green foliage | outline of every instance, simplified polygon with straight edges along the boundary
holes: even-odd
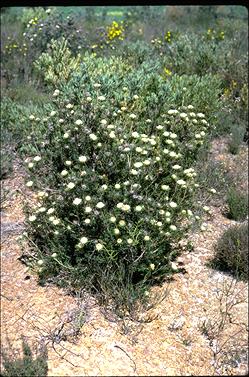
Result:
[[[228,211],[228,217],[234,220],[245,220],[248,215],[248,197],[247,193],[244,193],[234,187],[231,187],[228,192],[227,197],[227,202],[229,210]]]
[[[34,25],[35,25],[41,20],[45,21],[49,16],[50,14],[55,12],[55,8],[50,8],[49,7],[50,11],[45,11],[47,10],[42,7],[24,7],[22,13],[21,17],[21,21],[24,27],[27,27],[29,25],[28,27],[33,27],[31,26]]]
[[[199,187],[196,193],[196,201],[200,200],[206,204],[219,205],[221,200],[225,197],[229,187],[232,183],[232,180],[228,174],[225,168],[221,162],[215,161],[206,157],[198,159],[195,168],[198,173],[198,181]],[[206,188],[210,188],[207,191]]]
[[[188,226],[195,219],[191,209],[196,174],[192,167],[192,163],[208,132],[209,125],[202,113],[193,114],[194,109],[192,105],[160,112],[154,119],[146,118],[146,114],[152,114],[153,100],[148,101],[141,107],[140,97],[123,87],[122,80],[115,82],[116,87],[115,92],[106,87],[105,77],[101,72],[97,82],[84,72],[77,83],[77,76],[61,91],[55,91],[54,110],[49,114],[45,114],[48,126],[43,141],[37,156],[31,155],[27,162],[30,173],[28,185],[34,189],[41,201],[38,207],[27,210],[27,223],[30,238],[38,246],[34,251],[39,263],[34,265],[41,277],[55,275],[60,283],[69,273],[73,284],[85,284],[90,281],[95,290],[102,290],[103,280],[99,274],[108,270],[113,278],[108,278],[106,284],[113,286],[132,282],[145,290],[146,286],[156,279],[172,272],[171,261],[177,256],[172,244],[182,237]],[[30,128],[39,127],[41,121],[30,120]],[[147,96],[141,93],[141,99]]]
[[[243,140],[245,132],[245,129],[239,127],[233,126],[231,130],[232,131],[231,136],[231,138],[228,143],[228,149],[230,153],[235,155],[238,154],[240,146]]]
[[[22,105],[28,105],[28,107],[31,103],[34,105],[42,106],[44,103],[48,103],[51,99],[45,92],[40,90],[40,89],[34,87],[34,83],[33,85],[29,84],[25,84],[19,85],[21,84],[17,85],[12,85],[10,88],[9,86],[8,90],[4,93],[6,98],[7,97],[13,101],[13,103],[16,103]]]
[[[227,271],[233,274],[238,278],[246,280],[248,279],[248,226],[247,222],[242,224],[233,226],[226,230],[218,241],[215,247],[215,258],[211,262],[211,266],[219,269],[223,271]]]
[[[23,353],[23,358],[17,358],[13,355],[8,355],[5,350],[2,354],[3,360],[3,370],[1,374],[2,377],[9,377],[18,376],[23,377],[30,376],[34,377],[47,376],[48,369],[47,362],[47,353],[46,349],[41,350],[36,356],[36,358],[33,357],[33,354],[31,349],[27,342],[23,339],[22,349]]]
[[[62,84],[69,80],[71,75],[76,72],[79,68],[80,60],[80,55],[74,58],[68,48],[68,44],[67,39],[63,38],[60,40],[56,41],[52,39],[51,43],[48,47],[48,52],[42,54],[36,61],[34,65],[38,72],[40,72],[44,77],[45,82],[55,85],[59,83]]]
[[[1,180],[9,176],[13,169],[12,162],[12,156],[11,151],[6,148],[1,147],[1,163],[0,180]]]

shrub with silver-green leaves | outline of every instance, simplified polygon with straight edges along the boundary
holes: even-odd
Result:
[[[49,52],[45,52],[41,54],[39,58],[35,61],[34,66],[38,72],[44,75],[44,81],[47,83],[51,83],[55,85],[59,83],[63,83],[70,79],[70,76],[78,70],[79,70],[80,62],[81,59],[79,53],[75,58],[72,54],[68,47],[68,41],[64,37],[59,40],[52,39],[50,44],[48,47]]]
[[[173,108],[161,113],[157,119],[144,119],[144,114],[139,105],[139,96],[134,93],[132,102],[127,106],[122,106],[114,111],[116,104],[113,92],[104,92],[100,83],[92,83],[92,93],[86,92],[82,87],[79,96],[65,99],[65,93],[55,89],[54,110],[46,115],[47,129],[38,154],[29,157],[26,161],[30,174],[27,186],[34,190],[37,199],[36,204],[27,211],[27,236],[33,244],[35,265],[41,276],[57,275],[60,282],[68,272],[73,278],[73,284],[77,285],[90,278],[95,287],[98,287],[99,273],[109,271],[118,275],[121,269],[125,271],[124,279],[129,277],[134,283],[142,280],[149,281],[154,278],[172,272],[172,265],[176,252],[173,246],[184,234],[195,218],[193,211],[192,196],[196,186],[195,179],[196,173],[192,167],[193,156],[203,144],[210,127],[203,114],[195,110],[192,104],[177,109]],[[39,122],[34,115],[30,120],[31,125],[39,127]],[[118,96],[122,97],[125,90],[120,87]]]

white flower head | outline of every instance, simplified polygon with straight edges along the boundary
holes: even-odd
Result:
[[[30,222],[34,222],[37,218],[35,215],[30,215],[32,216],[28,216],[30,217],[28,218]]]
[[[84,123],[79,119],[75,121],[75,124],[78,125],[82,125]]]
[[[77,198],[76,197],[73,201],[74,206],[75,205],[77,205],[81,204],[82,200],[83,199]]]
[[[63,170],[61,173],[62,176],[66,176],[68,173],[68,171],[67,170]]]
[[[96,208],[101,209],[104,207],[105,207],[105,204],[103,202],[99,202],[96,204]]]
[[[116,135],[114,131],[112,131],[109,133],[109,137],[112,139],[116,138]]]
[[[28,181],[26,184],[27,187],[29,187],[33,186],[33,181]]]
[[[169,137],[170,133],[167,131],[166,130],[163,134],[163,136],[168,137]]]
[[[130,173],[133,175],[138,175],[138,171],[134,169],[131,169]]]
[[[142,210],[142,206],[139,205],[135,207],[135,211],[137,212],[141,212]]]
[[[101,243],[97,243],[96,246],[96,250],[99,251],[103,249],[103,245]]]
[[[83,163],[87,161],[87,157],[85,156],[79,156],[78,161],[79,159],[79,162]]]
[[[80,240],[81,245],[82,244],[86,244],[88,242],[88,238],[86,237],[81,237]]]
[[[163,185],[161,186],[162,190],[167,191],[169,191],[170,187],[167,185]]]
[[[73,189],[75,186],[76,185],[72,182],[69,182],[67,185],[68,190],[69,189]]]
[[[71,161],[67,160],[66,162],[65,160],[65,165],[69,166],[73,163]]]
[[[88,213],[92,212],[92,208],[89,206],[88,205],[85,209],[85,213]]]
[[[144,150],[140,147],[136,147],[135,150],[136,152],[140,153]]]
[[[178,110],[172,109],[171,108],[168,112],[169,115],[174,115],[178,113]]]
[[[136,115],[132,113],[133,114],[131,114],[128,116],[132,119],[135,119],[136,117]]]
[[[139,168],[143,166],[143,163],[139,162],[135,162],[137,163],[134,163],[134,167],[136,168]]]
[[[96,141],[98,139],[96,135],[92,133],[89,135],[89,136],[91,140]]]
[[[175,231],[177,230],[177,227],[175,225],[171,225],[169,226],[170,230]]]
[[[197,117],[201,118],[205,118],[205,115],[202,113],[197,113],[197,115],[196,113]]]
[[[139,137],[139,133],[135,131],[136,132],[132,132],[132,134],[131,134],[133,138],[138,138]]]
[[[187,182],[181,179],[179,180],[178,180],[175,182],[179,185],[185,185],[186,183]]]
[[[177,203],[176,203],[172,201],[172,202],[169,203],[169,206],[172,208],[176,208],[177,207]]]
[[[121,209],[126,212],[130,211],[130,205],[124,204]]]
[[[174,165],[173,164],[172,169],[176,170],[180,170],[181,168],[181,166],[176,164],[177,165]]]
[[[57,89],[56,89],[53,94],[54,97],[57,97],[59,95],[60,91]]]

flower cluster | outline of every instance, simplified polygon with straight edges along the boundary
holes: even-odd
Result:
[[[210,40],[216,40],[216,41],[220,40],[224,40],[225,36],[225,35],[224,31],[217,32],[216,30],[209,28],[206,34],[206,38]]]
[[[115,21],[113,21],[111,25],[107,27],[107,37],[109,41],[111,41],[115,39],[123,40],[124,38],[124,31],[123,22],[119,23]]]
[[[166,42],[170,44],[172,41],[172,34],[169,30],[165,35],[164,38]]]

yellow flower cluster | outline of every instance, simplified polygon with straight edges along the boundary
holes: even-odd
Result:
[[[237,86],[237,82],[234,80],[232,80],[232,81],[229,88],[225,88],[223,94],[226,98],[230,96],[233,92],[233,91]]]
[[[209,28],[206,35],[208,39],[210,39],[215,40],[213,39],[219,40],[223,40],[225,36],[225,33],[222,31],[218,33],[213,29]]]
[[[36,17],[32,19],[28,22],[27,28],[28,27],[30,27],[32,25],[37,25],[38,21],[38,18]]]
[[[5,48],[5,49],[8,54],[12,54],[10,53],[18,51],[23,53],[25,57],[27,49],[26,43],[21,44],[23,45],[19,45],[15,42],[13,42],[11,43],[6,45]]]
[[[172,71],[171,71],[167,68],[165,66],[164,71],[164,73],[166,76],[167,77],[172,75]]]
[[[122,25],[123,22],[121,21],[120,25],[119,23],[115,21],[113,21],[111,25],[107,27],[107,37],[109,41],[113,40],[117,38],[121,40],[125,39],[124,38],[124,34],[123,36],[124,30],[124,29]]]
[[[164,38],[166,42],[171,43],[172,35],[170,31],[168,31],[165,36]]]

